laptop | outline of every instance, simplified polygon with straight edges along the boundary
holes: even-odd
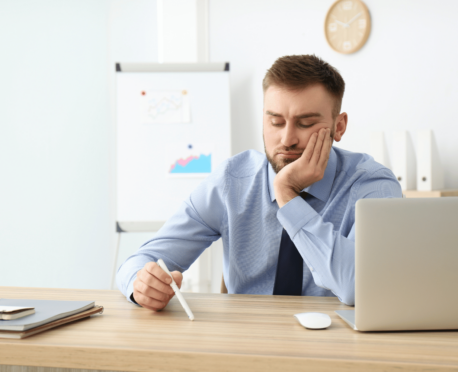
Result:
[[[335,312],[354,329],[360,331],[450,330],[458,328],[458,197],[445,197],[443,198],[393,199],[363,199],[356,202],[355,273],[355,310],[340,310]]]

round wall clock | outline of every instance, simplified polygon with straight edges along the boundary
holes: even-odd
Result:
[[[353,53],[360,49],[366,42],[371,30],[371,24],[370,15],[367,7],[361,0],[337,0],[331,7],[326,15],[325,24],[325,35],[328,43],[336,52],[347,54]]]

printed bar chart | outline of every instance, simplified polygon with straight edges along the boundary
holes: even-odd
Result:
[[[178,174],[182,173],[186,174],[199,173],[211,173],[211,154],[207,155],[203,155],[197,156],[190,156],[185,159],[179,159],[172,165],[169,173],[174,174]]]

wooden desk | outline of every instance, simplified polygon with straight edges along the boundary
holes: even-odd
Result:
[[[207,294],[184,294],[197,319],[190,322],[175,298],[163,312],[155,313],[129,304],[118,291],[46,289],[0,287],[0,298],[26,298],[72,300],[93,300],[106,308],[103,315],[80,321],[22,340],[0,339],[0,371],[43,371],[43,368],[23,368],[10,366],[32,366],[61,368],[124,371],[197,371],[201,372],[238,371],[289,371],[433,371],[458,370],[458,332],[359,333],[351,329],[335,315],[334,310],[349,308],[334,298]],[[319,311],[330,315],[333,322],[328,330],[313,331],[304,329],[294,318],[293,313]]]

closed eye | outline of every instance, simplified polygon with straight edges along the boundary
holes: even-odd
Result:
[[[308,125],[304,124],[298,123],[298,126],[301,128],[310,128],[317,124],[318,123],[306,124]]]

